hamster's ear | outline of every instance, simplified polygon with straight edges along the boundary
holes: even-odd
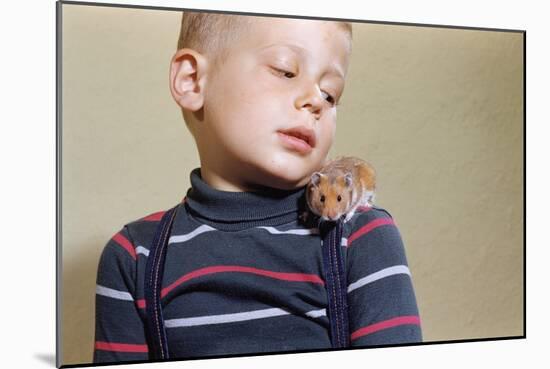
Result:
[[[353,181],[353,177],[351,173],[347,173],[344,178],[344,180],[346,187],[351,187]]]
[[[320,182],[321,178],[323,175],[322,173],[318,172],[314,172],[311,176],[310,180],[311,182],[314,186],[318,186]]]
[[[204,89],[206,81],[206,77],[208,66],[208,61],[205,56],[192,49],[186,48],[179,50],[173,55],[170,66],[170,73],[169,78],[171,94],[178,105],[187,110],[194,112],[202,108],[204,103]]]

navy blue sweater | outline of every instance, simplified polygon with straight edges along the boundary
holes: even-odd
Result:
[[[327,298],[323,270],[319,230],[314,223],[304,223],[298,218],[305,208],[305,188],[289,191],[268,189],[251,192],[227,192],[214,189],[204,182],[200,175],[200,167],[191,172],[191,186],[175,219],[168,245],[161,294],[170,358],[186,358],[249,353],[274,352],[330,348],[329,321],[326,315]],[[402,239],[394,221],[385,209],[375,208],[360,208],[349,222],[345,223],[342,243],[347,270],[351,346],[366,346],[418,342],[422,340],[418,310]],[[160,211],[128,223],[106,243],[100,259],[97,271],[94,363],[141,360],[148,360],[148,349],[145,337],[144,273],[150,245],[157,225],[164,212]]]

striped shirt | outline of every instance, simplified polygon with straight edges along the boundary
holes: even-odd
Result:
[[[176,216],[169,239],[162,285],[161,298],[170,358],[187,358],[237,354],[298,351],[331,348],[328,318],[326,314],[327,300],[321,251],[321,239],[314,218],[305,222],[298,218],[306,208],[304,188],[288,191],[268,189],[251,192],[229,192],[216,190],[204,182],[200,175],[200,167],[191,172],[191,186]],[[342,245],[347,270],[350,337],[352,346],[368,346],[418,342],[422,340],[419,315],[402,239],[394,221],[385,209],[375,208],[360,208],[344,226]],[[144,328],[145,316],[144,283],[145,267],[155,230],[164,212],[160,211],[128,223],[106,243],[99,261],[96,287],[94,363],[149,360]]]

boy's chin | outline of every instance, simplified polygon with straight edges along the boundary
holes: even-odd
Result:
[[[298,166],[289,164],[286,166],[278,166],[267,168],[268,176],[267,186],[283,190],[293,190],[305,186],[309,181],[311,173],[307,165]]]

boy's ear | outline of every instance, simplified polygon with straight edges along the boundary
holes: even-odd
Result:
[[[194,112],[202,108],[204,101],[204,87],[206,78],[206,72],[208,65],[208,61],[203,55],[192,49],[185,48],[177,51],[172,58],[170,68],[170,87],[171,93],[175,101],[184,109]]]

